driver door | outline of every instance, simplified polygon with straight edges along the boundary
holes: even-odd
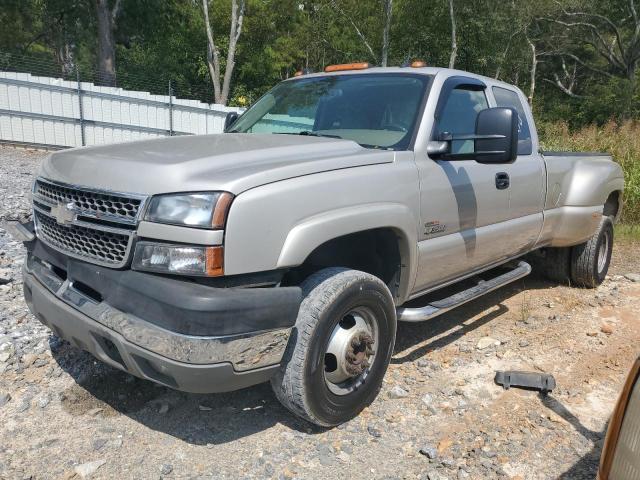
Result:
[[[507,256],[500,245],[505,234],[505,222],[509,217],[509,191],[499,183],[499,179],[508,174],[509,164],[481,164],[472,159],[461,160],[433,159],[425,152],[416,156],[420,179],[420,213],[421,223],[418,234],[418,270],[413,291],[418,293],[447,282],[500,260]],[[443,86],[436,113],[434,132],[434,141],[440,133],[447,132],[454,134],[474,134],[477,113],[489,107],[484,84],[472,78],[452,77],[456,83]],[[472,153],[474,149],[474,140],[452,141],[450,153]]]

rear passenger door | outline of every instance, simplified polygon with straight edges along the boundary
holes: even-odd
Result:
[[[507,165],[505,169],[509,176],[508,201],[508,226],[509,236],[505,240],[504,248],[513,255],[529,250],[537,239],[542,227],[545,190],[545,172],[544,161],[541,155],[537,150],[537,139],[530,123],[530,111],[525,98],[523,94],[517,90],[493,85],[491,92],[497,107],[509,107],[514,109],[518,112],[519,120],[519,127],[518,156],[512,164]]]

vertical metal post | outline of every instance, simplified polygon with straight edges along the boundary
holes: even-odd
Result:
[[[169,95],[169,135],[173,137],[173,96],[172,83],[170,79],[169,81],[168,89]]]
[[[83,110],[82,90],[81,85],[79,69],[76,64],[77,91],[79,111],[79,115],[81,134],[81,142],[82,146],[86,146],[85,134],[85,130]]]

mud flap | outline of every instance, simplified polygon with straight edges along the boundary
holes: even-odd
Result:
[[[511,387],[517,387],[536,390],[546,394],[550,392],[555,388],[556,384],[555,378],[550,374],[533,372],[511,371],[497,371],[494,380],[497,385],[502,385],[506,391]]]

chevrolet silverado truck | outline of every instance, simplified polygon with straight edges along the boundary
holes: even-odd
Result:
[[[376,398],[392,354],[398,321],[423,322],[528,274],[532,256],[551,278],[581,287],[595,287],[605,278],[611,257],[614,223],[622,211],[623,173],[607,154],[542,152],[526,96],[515,86],[462,71],[419,66],[371,68],[365,63],[328,67],[324,72],[301,75],[278,84],[241,115],[229,114],[224,134],[171,137],[53,152],[44,162],[33,185],[33,223],[5,226],[26,243],[28,253],[24,267],[24,295],[33,314],[57,335],[112,366],[169,387],[190,392],[222,392],[270,381],[277,398],[292,412],[317,425],[333,426],[352,418]]]

